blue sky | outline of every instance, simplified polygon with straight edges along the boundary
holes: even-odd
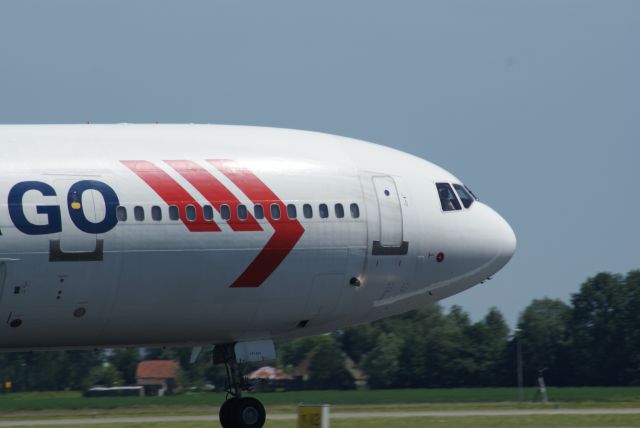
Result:
[[[38,1],[0,2],[0,123],[157,122],[197,122],[263,125],[315,130],[365,139],[407,151],[443,166],[464,180],[482,199],[509,219],[520,241],[516,257],[494,280],[444,302],[460,304],[478,320],[492,306],[498,306],[512,325],[530,300],[546,296],[567,299],[587,277],[601,271],[623,272],[640,267],[639,211],[640,155],[640,1],[539,0],[532,1],[281,1],[259,2],[235,1]]]

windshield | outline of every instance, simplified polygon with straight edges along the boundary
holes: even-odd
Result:
[[[461,210],[461,206],[454,192],[449,183],[436,183],[441,205],[443,211],[448,211]]]
[[[465,208],[469,208],[471,206],[475,199],[465,187],[459,184],[455,184],[453,185],[461,201]]]

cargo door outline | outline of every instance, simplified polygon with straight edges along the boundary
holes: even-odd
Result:
[[[78,179],[61,179],[55,181],[54,185],[58,198],[59,205],[68,209],[61,209],[62,219],[62,231],[57,239],[52,239],[49,246],[50,262],[71,262],[94,261],[102,261],[104,242],[98,239],[96,234],[88,234],[79,230],[73,223],[67,210],[83,210],[84,216],[90,221],[96,223],[106,212],[105,208],[99,210],[94,196],[97,192],[93,190],[88,190],[79,195],[69,195],[69,189]]]
[[[22,320],[27,312],[33,309],[32,301],[27,298],[32,295],[31,290],[31,284],[26,278],[25,272],[22,271],[25,267],[19,259],[7,259],[0,261],[0,283],[2,294],[0,297],[0,318],[6,325],[11,326],[11,322],[15,320]]]

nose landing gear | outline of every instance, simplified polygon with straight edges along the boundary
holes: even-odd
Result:
[[[266,412],[264,407],[257,399],[250,397],[243,397],[241,392],[250,390],[250,386],[241,374],[234,353],[233,346],[222,345],[216,348],[214,355],[214,363],[225,363],[227,378],[226,393],[231,397],[226,400],[221,407],[219,413],[220,422],[223,428],[262,428],[266,420]]]

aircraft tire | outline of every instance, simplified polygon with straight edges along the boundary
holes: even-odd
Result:
[[[219,411],[219,419],[221,424],[223,428],[235,428],[234,413],[234,404],[238,401],[238,397],[232,397],[224,402]]]
[[[235,423],[234,428],[261,428],[264,426],[266,419],[266,412],[264,406],[257,399],[249,397],[238,398],[230,408],[233,414]]]

